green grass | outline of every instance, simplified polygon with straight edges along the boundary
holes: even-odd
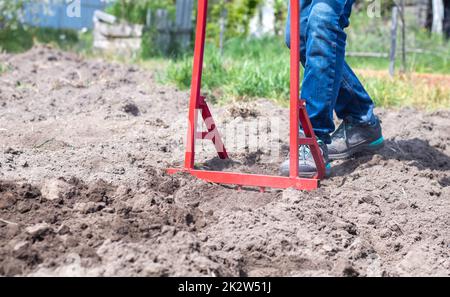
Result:
[[[362,76],[361,80],[366,89],[373,99],[377,106],[388,107],[405,107],[403,106],[415,107],[427,110],[435,110],[445,108],[450,108],[450,86],[432,86],[419,82],[415,79],[406,77],[393,79],[389,77],[366,77]]]
[[[6,29],[0,30],[0,48],[4,51],[12,53],[17,53],[25,51],[29,49],[33,46],[33,37],[28,30],[22,28],[18,28],[20,29],[12,30]]]
[[[261,39],[253,39],[235,38],[227,41],[224,48],[224,53],[221,57],[217,48],[211,43],[207,43],[205,55],[203,85],[203,90],[223,102],[234,100],[249,100],[262,97],[273,99],[282,104],[287,104],[289,96],[289,53],[281,37],[268,37]],[[406,106],[415,105],[434,108],[450,107],[450,86],[438,86],[428,87],[417,80],[383,77],[361,77],[369,93],[380,106]],[[406,44],[406,49],[413,49],[420,52],[407,52],[406,72],[450,74],[450,42],[421,30],[408,25]],[[366,52],[389,53],[390,45],[390,23],[382,18],[367,18],[365,11],[352,14],[351,25],[347,30],[348,40],[347,50],[353,52]],[[189,88],[192,68],[192,53],[170,62],[165,79],[183,89]],[[353,69],[387,70],[389,66],[389,60],[385,58],[373,58],[347,57],[348,62]],[[396,70],[401,70],[401,47],[399,38],[396,66]],[[421,101],[416,101],[416,97],[422,97]]]
[[[7,52],[14,53],[20,53],[29,50],[35,43],[51,44],[64,50],[89,51],[92,46],[92,33],[82,33],[72,30],[66,30],[46,28],[27,28],[22,27],[13,30],[7,29],[0,30],[0,49]]]
[[[232,39],[227,42],[225,48],[225,55],[221,57],[217,48],[210,44],[206,48],[204,67],[203,86],[204,90],[211,94],[218,94],[220,98],[226,100],[231,98],[243,100],[258,97],[266,97],[281,100],[289,95],[289,52],[285,47],[281,39],[267,38],[266,39],[254,40]],[[185,89],[190,86],[192,67],[192,55],[187,55],[180,59],[172,62],[168,66],[167,76],[168,80],[173,82],[180,88]]]
[[[12,70],[12,65],[6,64],[0,62],[0,75],[11,70]]]
[[[217,48],[210,44],[206,46],[204,66],[203,90],[219,102],[226,102],[234,100],[249,100],[262,97],[273,99],[283,105],[287,105],[289,97],[289,53],[280,38],[270,38],[246,40],[237,38],[227,42],[224,51],[224,55],[221,57]],[[414,80],[385,77],[379,78],[361,77],[369,93],[374,99],[378,106],[392,107],[409,106],[413,105],[431,109],[450,107],[450,91],[448,87],[440,88],[428,88]],[[192,65],[192,55],[187,55],[182,58],[169,63],[166,80],[175,84],[182,89],[190,88]],[[415,60],[409,57],[409,68],[419,72],[438,72],[447,73],[450,69],[443,69],[442,60],[448,59],[440,56],[441,60],[435,61],[433,57],[423,57],[416,55]],[[350,63],[360,69],[387,70],[388,63],[378,59],[351,59]],[[419,97],[423,99],[416,100]]]

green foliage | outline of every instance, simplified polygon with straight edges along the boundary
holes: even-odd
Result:
[[[365,13],[367,12],[374,13],[374,9],[379,9],[380,16],[385,19],[390,18],[391,14],[392,7],[396,6],[395,5],[395,0],[385,0],[381,1],[375,0],[365,0],[361,1],[356,1],[354,8],[354,12],[360,12],[364,11]]]
[[[287,16],[287,2],[284,0],[274,0],[274,7],[275,27],[275,31],[276,35],[281,35],[284,33],[284,29]]]
[[[21,27],[20,20],[22,16],[24,0],[0,0],[0,29],[13,30]]]
[[[418,28],[414,19],[411,15],[407,20],[406,49],[416,49],[419,51],[407,51],[407,70],[418,72],[429,72],[450,73],[450,41],[445,41],[442,36],[432,35],[424,29]],[[347,52],[364,52],[389,53],[390,49],[390,22],[380,18],[368,18],[365,10],[362,10],[353,12],[351,19],[351,24],[347,31]],[[369,58],[359,58],[351,57],[347,59],[350,65],[356,68],[388,69],[389,63],[389,59]],[[401,39],[400,32],[398,32],[397,56],[396,63],[396,69],[400,69],[401,65]]]
[[[204,78],[202,83],[203,89],[211,91],[219,87],[225,85],[231,74],[227,66],[225,67],[224,63],[215,47],[209,44],[206,49],[208,53],[205,58],[204,65]],[[191,85],[192,65],[192,57],[189,55],[185,55],[181,60],[176,62],[174,61],[170,63],[168,68],[167,77],[177,85],[180,89],[186,89]]]
[[[0,50],[16,53],[25,51],[29,49],[37,42],[42,43],[53,44],[63,49],[71,49],[79,45],[79,36],[76,31],[45,28],[30,27],[25,25],[22,23],[25,3],[30,1],[28,0],[18,0],[10,1],[0,0]]]
[[[29,31],[33,32],[32,33],[36,41],[40,43],[53,44],[64,50],[68,50],[74,47],[80,41],[79,36],[77,31],[71,30],[58,29],[44,28],[35,28]]]
[[[0,30],[0,49],[9,52],[16,53],[25,51],[29,49],[33,46],[33,37],[29,30],[24,29],[23,26],[15,29],[7,28]]]
[[[207,38],[218,43],[220,30],[219,20],[223,10],[226,9],[227,13],[226,32],[226,38],[231,38],[239,36],[247,36],[248,34],[250,20],[255,14],[257,8],[264,0],[210,0],[209,3]],[[167,9],[169,13],[173,18],[175,14],[175,6],[176,0],[140,0],[136,1],[128,0],[118,0],[107,9],[108,12],[122,19],[132,23],[145,24],[148,9],[154,12],[158,9]],[[141,57],[145,59],[162,55],[161,51],[154,44],[157,32],[154,28],[150,27],[145,30],[141,51]],[[180,54],[180,49],[175,40],[170,46],[169,55],[176,56]],[[276,0],[280,2],[285,0]],[[279,16],[282,17],[282,12]]]
[[[162,8],[166,9],[173,15],[175,11],[175,0],[117,0],[114,4],[107,8],[107,12],[108,12],[123,20],[125,20],[131,23],[140,24],[146,24],[147,11],[150,10],[162,9]]]
[[[143,33],[141,46],[140,53],[142,59],[147,59],[161,55],[161,53],[157,46],[154,45],[155,37],[156,34],[155,30],[147,27]]]
[[[226,23],[225,38],[242,37],[248,35],[250,21],[255,14],[258,6],[262,4],[263,0],[213,0],[209,2],[209,9],[207,30],[208,34],[208,39],[213,40],[218,43],[220,31],[220,25],[219,21],[223,12],[226,11]]]
[[[225,47],[225,55],[221,57],[217,48],[213,44],[208,44],[205,55],[203,84],[204,90],[212,93],[218,90],[221,94],[223,98],[233,98],[244,99],[256,97],[266,97],[281,100],[288,97],[289,91],[289,52],[284,46],[282,40],[277,38],[254,39],[248,40],[241,38],[229,39]],[[190,86],[192,67],[192,57],[189,55],[178,61],[172,62],[169,66],[167,76],[169,80],[175,82],[179,88],[185,89]]]
[[[22,0],[12,1],[0,0],[0,49],[10,52],[19,52],[32,46],[32,37],[28,31],[22,25],[20,21],[22,17],[24,1]]]
[[[171,39],[167,49],[163,51],[157,44],[157,30],[153,27],[145,27],[143,33],[141,46],[140,53],[140,57],[144,60],[157,57],[168,57],[175,58],[187,52],[181,48],[176,39],[172,38]]]
[[[90,37],[92,34],[84,34],[82,35],[76,31],[46,28],[31,28],[19,27],[15,29],[11,28],[0,30],[0,49],[6,51],[6,52],[17,53],[23,52],[29,49],[36,43],[40,43],[51,44],[65,50],[86,50],[91,47],[92,41]]]
[[[156,10],[159,9],[165,9],[169,12],[169,16],[173,19],[175,14],[175,6],[176,0],[117,0],[114,4],[107,8],[107,12],[108,12],[125,21],[136,24],[146,24],[148,11],[151,11],[151,18],[154,19]],[[155,43],[157,32],[153,25],[149,27],[145,28],[142,39],[142,43],[140,53],[141,58],[146,59],[163,55],[163,54],[170,55],[176,55],[180,52],[175,42],[169,46],[168,53],[163,53],[159,47]]]

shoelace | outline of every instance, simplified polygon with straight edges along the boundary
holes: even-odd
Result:
[[[311,154],[309,147],[310,146],[305,145],[301,145],[299,149],[299,160],[306,160]],[[300,128],[299,135],[303,137],[306,135],[304,133]]]
[[[345,120],[344,120],[337,130],[335,134],[338,138],[345,139],[347,138],[346,132],[347,134],[347,129],[351,129],[352,125],[351,123]]]
[[[307,160],[307,159],[311,154],[311,150],[310,152],[309,146],[305,145],[301,145],[303,146],[300,146],[300,159],[303,160]]]
[[[309,146],[307,145],[301,145],[299,151],[299,160],[307,160],[312,154]],[[319,145],[319,148],[323,156],[323,151],[321,147]]]
[[[307,160],[312,154],[309,146],[307,145],[301,145],[299,149],[299,160]],[[304,132],[301,129],[299,132],[300,136],[305,136]],[[323,155],[322,147],[321,149],[319,145],[320,150],[322,153]],[[318,141],[320,142],[319,138]]]

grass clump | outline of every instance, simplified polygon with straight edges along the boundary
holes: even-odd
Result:
[[[424,77],[412,75],[405,75],[394,78],[389,77],[387,73],[380,76],[366,75],[360,76],[364,86],[375,102],[377,106],[388,107],[398,107],[409,106],[427,110],[433,110],[446,108],[450,108],[450,85],[438,84],[434,81],[427,81]],[[449,83],[450,78],[445,78]]]

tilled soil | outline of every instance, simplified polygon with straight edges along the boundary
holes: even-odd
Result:
[[[324,182],[317,191],[273,190],[243,189],[207,183],[182,174],[168,177],[165,168],[182,164],[187,120],[188,93],[158,83],[156,75],[133,66],[126,66],[98,60],[87,60],[76,55],[41,46],[19,55],[0,55],[0,62],[5,70],[0,79],[0,275],[151,276],[321,276],[325,275],[362,276],[450,275],[450,110],[426,113],[412,109],[392,110],[376,110],[383,122],[386,146],[374,155],[361,155],[346,161],[334,162],[332,177]],[[199,149],[197,165],[202,168],[276,174],[278,165],[288,153],[288,111],[266,100],[211,108],[219,126],[226,126],[226,145],[231,148],[232,161],[221,162],[215,157],[212,145],[207,142]],[[268,144],[278,143],[279,152]],[[232,143],[236,137],[243,141]]]

